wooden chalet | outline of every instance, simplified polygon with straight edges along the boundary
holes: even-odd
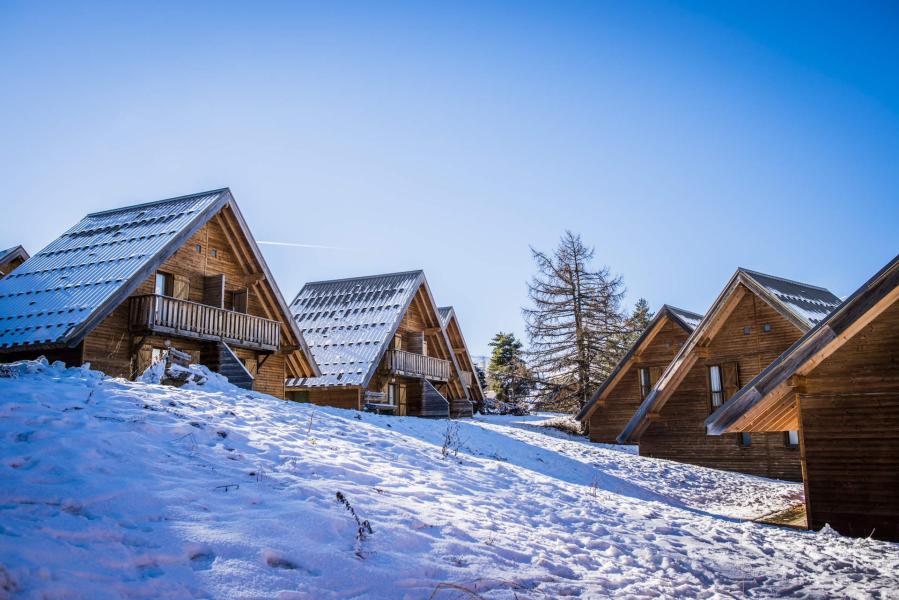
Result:
[[[453,307],[449,306],[438,309],[444,329],[461,371],[462,378],[466,391],[468,399],[472,404],[474,409],[484,411],[484,393],[481,387],[473,361],[462,333],[458,318]]]
[[[0,361],[44,356],[76,366],[86,362],[109,375],[133,378],[173,348],[189,354],[193,360],[227,376],[234,384],[284,398],[284,378],[318,374],[302,337],[228,188],[90,214],[0,282]]]
[[[653,318],[644,331],[614,368],[576,417],[585,427],[591,441],[612,444],[658,380],[661,374],[701,320],[703,316],[665,304]]]
[[[294,378],[287,382],[288,397],[294,400],[349,409],[378,411],[401,415],[429,417],[471,416],[472,410],[457,357],[447,335],[423,271],[400,273],[308,283],[302,289],[290,306],[297,324],[307,341],[321,372],[321,376]]]
[[[23,246],[20,245],[0,251],[0,279],[6,276],[30,258]]]
[[[802,479],[796,431],[750,432],[720,436],[706,436],[705,419],[797,340],[828,315],[841,301],[826,289],[739,268],[707,313],[696,327],[618,437],[620,443],[639,442],[639,454],[762,476],[798,481]]]
[[[707,430],[710,435],[737,435],[743,432],[797,430],[801,451],[808,527],[816,530],[828,524],[843,535],[866,536],[899,542],[899,255],[821,322],[812,329],[707,419]]]

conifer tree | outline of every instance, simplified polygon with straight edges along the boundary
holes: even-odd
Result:
[[[497,399],[503,402],[518,403],[526,397],[530,388],[529,374],[524,357],[523,345],[513,333],[498,332],[493,338],[489,344],[493,349],[488,367],[491,389],[497,393]]]
[[[591,269],[595,249],[584,245],[579,235],[566,231],[556,249],[550,254],[531,249],[538,271],[529,284],[528,291],[532,306],[523,310],[530,342],[529,356],[531,369],[540,375],[541,380],[552,382],[556,387],[546,386],[545,400],[572,411],[584,406],[595,389],[607,376],[617,361],[622,333],[626,332],[625,318],[620,306],[624,290],[621,278],[611,275],[607,267]]]

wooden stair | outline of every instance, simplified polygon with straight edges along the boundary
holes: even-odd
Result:
[[[225,342],[216,342],[207,345],[201,353],[201,362],[211,370],[225,376],[232,385],[252,391],[254,378],[241,361]]]

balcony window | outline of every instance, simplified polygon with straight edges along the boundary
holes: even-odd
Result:
[[[174,277],[172,274],[163,272],[157,272],[155,280],[155,294],[170,297],[173,295],[174,287]]]

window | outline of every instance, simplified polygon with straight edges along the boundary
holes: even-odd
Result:
[[[217,250],[216,248],[212,248],[210,251],[210,255],[214,258],[217,257]]]
[[[724,394],[721,375],[721,367],[718,365],[710,365],[709,368],[710,398],[713,410],[716,409],[722,405],[724,400]]]
[[[745,335],[749,335],[751,332],[751,327],[747,326],[743,328],[743,334]]]
[[[751,446],[752,441],[751,440],[751,433],[747,432],[740,432],[738,435],[738,444],[742,447],[747,447]]]
[[[174,287],[174,277],[171,273],[158,272],[156,273],[155,288],[155,295],[171,296],[173,295]]]
[[[198,254],[201,253],[202,253],[202,248],[201,244],[196,244],[195,247],[195,249]]]
[[[771,324],[767,323],[763,325],[763,331],[767,333],[771,331],[772,327]]]
[[[644,399],[646,398],[651,389],[651,380],[650,373],[648,368],[640,368],[638,372],[641,398]]]
[[[788,448],[798,448],[799,444],[799,432],[796,430],[792,430],[785,432],[785,446]]]

